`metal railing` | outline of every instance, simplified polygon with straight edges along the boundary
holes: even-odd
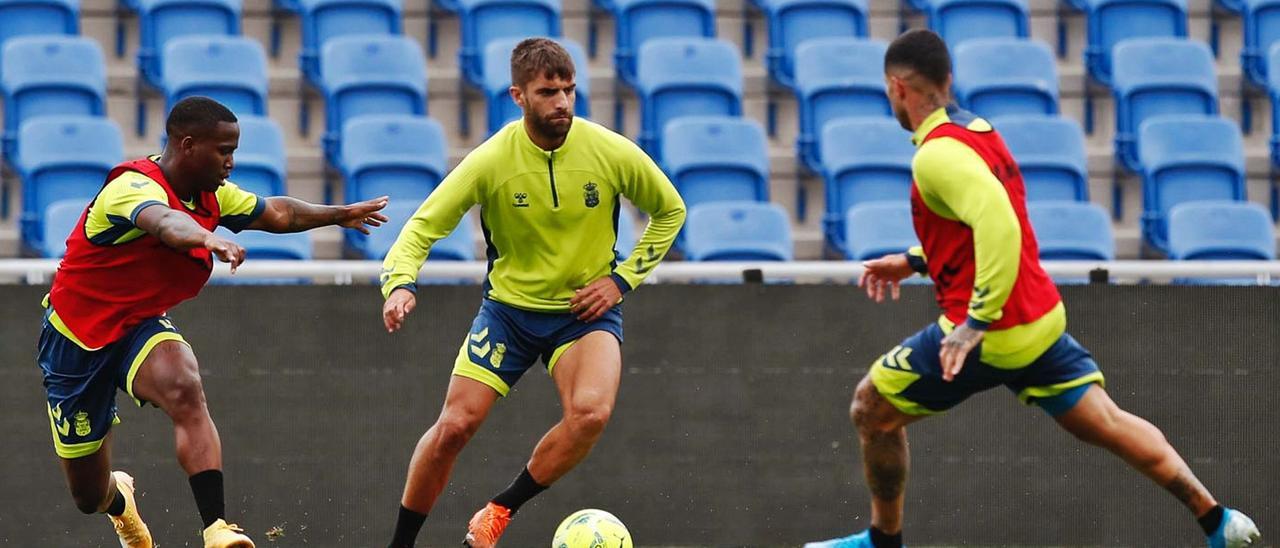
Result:
[[[1267,285],[1280,280],[1280,261],[1082,261],[1047,261],[1042,264],[1050,275],[1060,279],[1090,280],[1111,283],[1167,283],[1173,280],[1211,280],[1230,279]],[[661,264],[649,278],[648,283],[776,281],[847,283],[857,280],[863,270],[861,263],[849,261],[795,261],[791,262],[668,262]],[[373,284],[382,270],[379,261],[328,260],[307,261],[262,260],[245,262],[233,275],[226,264],[217,264],[212,277],[219,279],[233,276],[238,279],[303,278],[325,284]],[[48,284],[58,264],[58,260],[42,259],[0,259],[0,283]],[[420,274],[423,279],[481,281],[488,267],[484,261],[464,262],[427,262]]]

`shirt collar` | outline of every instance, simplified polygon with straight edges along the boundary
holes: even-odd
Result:
[[[921,123],[912,136],[912,141],[917,147],[921,145],[928,134],[941,125],[949,121],[948,109],[944,106],[934,111]]]

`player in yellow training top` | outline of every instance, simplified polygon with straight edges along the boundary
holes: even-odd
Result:
[[[511,96],[525,113],[471,152],[443,181],[408,222],[383,263],[384,324],[389,331],[398,330],[416,305],[414,281],[433,243],[447,236],[471,206],[480,204],[489,265],[481,307],[458,353],[442,413],[417,444],[409,469],[392,547],[412,547],[426,516],[446,484],[454,460],[495,404],[536,360],[542,359],[557,387],[564,412],[562,420],[542,438],[521,474],[471,519],[464,543],[475,548],[494,546],[520,506],[555,482],[584,458],[601,435],[613,409],[621,375],[622,295],[640,284],[667,252],[686,217],[684,204],[672,184],[648,156],[626,138],[592,122],[573,117],[575,69],[568,53],[551,39],[529,39],[517,44],[511,56]],[[614,250],[620,197],[625,197],[650,215],[650,222],[629,259],[617,265]]]

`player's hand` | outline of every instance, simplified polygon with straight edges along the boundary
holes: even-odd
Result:
[[[951,382],[961,370],[969,353],[980,343],[983,338],[985,331],[971,327],[966,323],[962,323],[941,341],[940,357],[943,380]]]
[[[208,250],[221,261],[230,264],[230,270],[234,274],[238,266],[244,262],[246,253],[244,248],[232,241],[218,236],[210,232],[204,239],[204,248]]]
[[[392,291],[384,304],[383,311],[383,320],[388,333],[393,333],[401,328],[406,317],[416,307],[416,294],[406,289],[400,288]]]
[[[865,288],[868,297],[878,303],[883,302],[886,290],[888,289],[893,300],[898,300],[900,295],[900,281],[914,274],[905,254],[893,254],[876,259],[862,262],[864,270],[859,280],[859,287]]]
[[[378,198],[343,206],[339,209],[339,217],[335,224],[343,227],[357,230],[366,235],[370,233],[368,226],[377,227],[389,220],[385,215],[379,212],[387,206],[389,199],[386,195]]]
[[[575,290],[575,294],[570,301],[571,312],[577,314],[578,319],[584,322],[590,322],[596,320],[614,306],[620,303],[622,299],[622,293],[614,280],[607,276],[596,280],[583,288]]]

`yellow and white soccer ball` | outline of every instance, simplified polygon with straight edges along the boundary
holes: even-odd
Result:
[[[633,543],[630,535],[624,524],[617,518],[608,512],[596,509],[584,509],[569,515],[557,528],[552,544],[552,548],[633,548]]]

